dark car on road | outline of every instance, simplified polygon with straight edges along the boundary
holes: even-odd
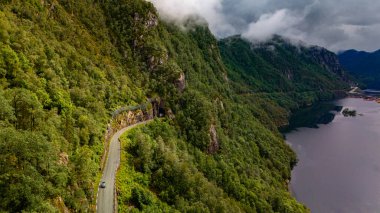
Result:
[[[103,180],[100,184],[100,188],[105,188],[106,186],[106,182],[104,181]]]

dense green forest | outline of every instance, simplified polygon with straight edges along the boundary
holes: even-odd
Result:
[[[299,44],[294,44],[279,36],[275,36],[272,40],[259,44],[252,44],[245,40],[239,36],[235,36],[220,40],[219,43],[223,59],[229,69],[229,75],[237,84],[237,88],[244,92],[308,92],[330,92],[336,90],[341,90],[346,84],[343,80],[347,78],[343,70],[339,65],[337,56],[333,53],[320,47],[304,47]],[[243,84],[247,87],[238,88]]]
[[[108,24],[108,19],[105,15],[106,7],[95,1],[64,1],[17,0],[13,1],[1,1],[0,6],[0,124],[0,160],[0,210],[15,212],[24,211],[50,212],[67,208],[74,211],[87,211],[93,207],[96,184],[95,178],[99,172],[100,158],[103,151],[104,133],[112,111],[122,106],[145,102],[147,93],[152,90],[146,82],[149,74],[140,68],[132,58],[131,50],[123,54],[119,48],[117,35]]]
[[[238,212],[308,212],[306,208],[291,197],[287,187],[291,169],[296,164],[296,156],[285,143],[277,128],[287,123],[291,111],[319,100],[334,98],[336,91],[346,88],[343,75],[312,56],[316,50],[305,48],[301,51],[282,40],[273,51],[272,45],[266,45],[270,50],[252,51],[252,46],[239,38],[235,41],[217,41],[206,26],[198,26],[190,19],[186,25],[187,31],[160,20],[152,4],[141,0],[80,0],[8,0],[0,2],[0,189],[0,211],[19,212],[94,211],[96,180],[100,172],[100,161],[104,148],[104,134],[113,112],[123,106],[145,103],[147,98],[160,97],[168,115],[166,119],[157,120],[146,127],[134,130],[123,137],[122,163],[118,177],[119,211]],[[245,50],[239,56],[235,48]]]

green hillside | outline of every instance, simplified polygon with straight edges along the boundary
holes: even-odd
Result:
[[[223,39],[219,43],[223,59],[226,65],[229,69],[229,74],[234,81],[238,83],[237,87],[242,92],[291,92],[328,92],[336,90],[340,90],[347,85],[343,80],[346,78],[344,71],[339,65],[337,56],[333,53],[319,47],[306,47],[299,45],[294,45],[282,38],[278,36],[265,43],[257,44],[252,44],[238,36]],[[240,88],[238,87],[243,85],[246,87]]]
[[[134,130],[123,137],[123,163],[118,174],[118,199],[120,212],[130,211],[235,212],[307,212],[306,208],[291,197],[287,187],[291,169],[296,164],[296,156],[285,143],[277,128],[287,123],[290,111],[319,100],[333,98],[336,91],[346,87],[341,75],[316,58],[311,57],[303,50],[296,55],[294,46],[281,44],[277,53],[262,51],[253,54],[248,43],[238,39],[234,45],[224,41],[218,42],[205,26],[198,26],[189,19],[186,31],[160,20],[152,4],[139,0],[99,1],[89,0],[73,1],[8,0],[0,2],[0,191],[0,211],[53,212],[68,210],[74,212],[94,211],[96,182],[104,149],[105,131],[114,111],[124,106],[145,103],[148,98],[160,97],[168,118],[154,121],[146,127]],[[290,73],[294,81],[285,77]]]

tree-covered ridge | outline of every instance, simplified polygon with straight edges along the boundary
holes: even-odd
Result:
[[[124,211],[133,207],[141,210],[148,211],[167,205],[179,211],[192,210],[216,212],[230,212],[243,211],[248,212],[297,211],[301,212],[307,210],[292,198],[287,190],[286,180],[290,178],[290,167],[295,164],[295,155],[282,139],[269,115],[272,111],[265,112],[261,106],[265,100],[247,100],[231,90],[225,67],[221,59],[216,40],[206,27],[196,27],[187,32],[183,32],[176,27],[161,23],[158,27],[162,41],[167,49],[169,55],[185,73],[187,88],[176,97],[171,97],[169,105],[175,117],[167,123],[157,122],[152,125],[157,131],[141,132],[130,139],[131,145],[136,148],[127,148],[125,154],[130,157],[121,168],[119,187],[120,187],[119,210]],[[164,159],[159,158],[158,141],[165,146],[176,145],[180,150],[167,148],[163,149],[166,153]],[[139,182],[140,176],[144,177],[144,182]],[[268,102],[266,106],[270,107],[272,103]],[[191,176],[196,170],[196,177]],[[269,130],[264,126],[270,127],[273,132]],[[260,121],[266,121],[265,126]],[[182,164],[177,162],[187,161]],[[184,159],[189,157],[191,161]]]
[[[205,26],[200,26],[189,20],[186,31],[160,20],[152,4],[141,0],[76,0],[8,0],[0,2],[0,147],[0,190],[0,211],[26,211],[49,212],[69,210],[73,212],[94,211],[94,189],[104,147],[104,132],[113,112],[123,106],[131,106],[146,102],[148,98],[159,97],[168,119],[157,121],[142,129],[134,131],[125,137],[123,154],[125,158],[118,178],[119,207],[121,211],[134,210],[150,211],[247,212],[304,212],[308,210],[293,199],[287,189],[290,172],[296,161],[296,156],[283,140],[276,127],[286,124],[291,110],[318,100],[332,97],[331,90],[341,89],[344,85],[338,76],[326,71],[312,59],[303,60],[301,53],[288,64],[288,57],[293,48],[282,46],[283,55],[279,55],[270,61],[262,55],[257,60],[263,61],[262,66],[251,68],[263,75],[254,76],[250,74],[251,67],[233,63],[223,58],[225,50]],[[295,84],[276,72],[282,65],[291,67],[297,63],[305,72]],[[323,81],[322,87],[310,86],[302,81],[309,78]],[[256,66],[255,59],[249,52],[242,51],[248,57],[246,62]],[[277,61],[281,61],[280,65],[272,65]]]
[[[171,102],[168,106],[174,112],[175,118],[167,122],[156,122],[148,128],[128,136],[124,140],[125,145],[124,154],[127,158],[122,166],[119,176],[119,211],[129,209],[151,211],[159,209],[185,211],[197,210],[215,212],[235,212],[239,210],[249,212],[302,212],[307,210],[290,197],[286,182],[290,177],[290,169],[296,162],[294,154],[284,142],[276,128],[286,122],[291,109],[295,109],[321,99],[333,98],[333,90],[340,90],[346,86],[341,77],[327,71],[321,65],[314,62],[314,72],[323,72],[336,82],[326,81],[331,87],[322,92],[314,89],[294,91],[290,90],[277,92],[270,90],[261,94],[242,95],[234,85],[246,86],[241,79],[230,78],[230,71],[221,58],[217,41],[205,27],[194,27],[185,32],[169,24],[160,23],[158,27],[160,38],[169,55],[185,73],[187,88],[176,97],[170,97]],[[217,133],[217,146],[213,138],[213,132]],[[194,184],[194,177],[199,178],[198,184]],[[274,86],[273,82],[267,82],[267,86]],[[218,195],[214,194],[215,190],[222,190]],[[303,77],[309,77],[307,72]]]
[[[278,36],[267,42],[258,44],[252,44],[239,36],[236,36],[224,39],[219,42],[223,59],[229,71],[229,75],[234,80],[238,82],[244,82],[245,88],[236,87],[244,92],[252,91],[256,93],[259,92],[304,92],[313,91],[328,92],[336,90],[340,90],[348,85],[345,81],[347,77],[342,68],[339,64],[337,56],[333,53],[319,47],[307,47],[300,44],[294,44]]]

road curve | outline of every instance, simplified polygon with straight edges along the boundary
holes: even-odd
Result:
[[[115,179],[117,170],[120,163],[120,146],[119,137],[126,131],[136,127],[147,123],[152,120],[147,120],[149,121],[140,122],[136,124],[126,127],[120,130],[114,134],[110,142],[109,147],[108,157],[102,176],[102,181],[106,182],[106,188],[99,188],[97,198],[97,203],[96,201],[97,209],[96,207],[98,213],[114,213],[114,201]]]

